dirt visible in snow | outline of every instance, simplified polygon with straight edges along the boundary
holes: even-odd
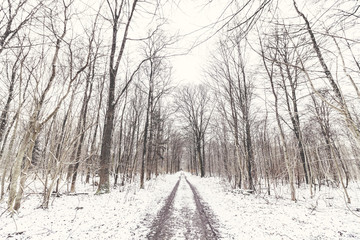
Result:
[[[219,235],[216,227],[218,223],[211,210],[200,196],[197,190],[188,180],[183,174],[174,187],[165,204],[158,214],[152,224],[150,233],[146,236],[149,239],[219,239]]]
[[[69,239],[101,239],[134,240],[145,239],[150,230],[148,224],[157,214],[165,203],[175,184],[178,181],[180,173],[173,175],[161,175],[156,178],[145,182],[145,189],[139,189],[139,182],[137,181],[125,185],[112,190],[109,194],[95,195],[96,187],[82,183],[80,177],[77,186],[79,192],[89,193],[87,194],[79,194],[70,196],[66,194],[66,184],[62,185],[60,189],[62,193],[60,197],[52,197],[50,203],[49,209],[45,209],[38,208],[42,200],[42,195],[37,193],[42,192],[43,187],[41,182],[37,180],[29,183],[22,206],[19,212],[11,217],[6,211],[7,206],[6,201],[0,202],[0,239],[36,239],[56,240]]]
[[[201,178],[187,173],[180,172],[172,175],[161,175],[154,179],[145,182],[145,189],[139,189],[139,182],[130,183],[112,190],[110,194],[94,195],[97,189],[90,185],[82,183],[80,178],[77,185],[78,191],[89,194],[66,195],[66,183],[60,189],[63,194],[59,197],[52,197],[49,209],[39,209],[42,199],[41,192],[43,188],[42,183],[38,180],[29,183],[20,211],[11,217],[6,210],[7,206],[6,201],[0,201],[0,239],[105,239],[128,240],[151,239],[265,239],[269,240],[292,239],[333,240],[360,239],[359,217],[360,201],[360,182],[351,182],[348,189],[352,204],[345,204],[342,189],[324,186],[311,197],[307,185],[297,188],[297,203],[290,201],[290,189],[288,185],[281,185],[273,186],[269,197],[266,190],[244,195],[242,189],[233,189],[226,179],[214,177]]]

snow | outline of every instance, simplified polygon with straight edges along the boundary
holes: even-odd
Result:
[[[244,195],[237,191],[232,189],[227,182],[218,178],[206,178],[202,179],[195,176],[188,176],[189,180],[196,186],[202,198],[206,200],[208,204],[214,212],[220,222],[220,233],[223,239],[360,239],[360,217],[355,216],[360,214],[356,209],[360,207],[360,190],[359,185],[353,183],[349,189],[349,193],[352,198],[352,204],[346,206],[341,189],[334,189],[325,187],[311,199],[309,196],[309,189],[298,188],[297,193],[298,201],[295,203],[290,200],[290,194],[287,186],[276,188],[277,196],[267,196],[266,193],[249,195]],[[271,189],[272,195],[275,189]],[[350,210],[354,210],[353,214]]]
[[[218,223],[221,239],[360,239],[360,217],[356,216],[360,214],[356,209],[360,207],[360,186],[353,182],[349,187],[349,194],[353,203],[347,205],[344,200],[342,190],[323,186],[321,191],[316,193],[314,197],[310,198],[309,189],[297,189],[297,203],[291,201],[288,186],[277,185],[276,189],[272,188],[272,196],[267,196],[266,192],[244,195],[238,190],[234,190],[226,181],[215,177],[202,178],[185,174],[190,183],[196,188],[202,199],[213,212]],[[88,185],[79,184],[80,192],[88,192],[88,195],[67,196],[63,195],[59,198],[52,198],[49,209],[45,210],[37,208],[41,202],[41,194],[28,194],[22,205],[21,211],[12,218],[5,212],[6,202],[0,202],[0,239],[146,239],[153,222],[179,178],[181,174],[162,175],[153,180],[146,182],[145,189],[139,190],[139,183],[129,184],[119,189],[113,189],[111,193],[98,196],[94,195],[95,189]],[[184,231],[189,231],[189,227],[194,225],[189,216],[195,214],[196,208],[191,190],[185,180],[182,178],[172,208],[174,231],[173,239],[180,239],[186,237]],[[31,188],[40,191],[39,185]]]
[[[161,221],[162,225],[158,227],[159,221],[157,224],[156,228],[157,235],[150,239],[172,239],[176,240],[183,239],[206,239],[206,237],[200,215],[196,205],[193,193],[189,185],[186,181],[184,175],[181,175],[178,187],[174,198],[173,203],[170,208],[168,214],[162,214],[161,217],[162,217]]]
[[[23,203],[19,213],[12,218],[6,213],[1,216],[0,221],[0,239],[6,239],[10,234],[14,236],[10,239],[144,239],[149,230],[152,219],[162,207],[163,203],[169,194],[178,179],[179,175],[167,175],[165,176],[160,176],[154,180],[146,182],[144,190],[139,190],[139,184],[137,183],[127,185],[121,192],[117,189],[113,189],[111,193],[97,196],[94,195],[95,191],[92,187],[83,189],[81,192],[90,192],[89,195],[85,195],[69,196],[63,195],[59,198],[51,199],[52,203],[48,210],[38,209],[41,202],[41,195],[30,195]],[[0,203],[0,215],[6,207],[6,202]],[[22,233],[17,235],[14,233]]]
[[[195,215],[196,209],[195,201],[194,201],[192,192],[189,186],[183,178],[180,182],[178,190],[174,201],[173,212],[173,219],[175,219],[174,223],[176,223],[175,231],[173,239],[187,239],[185,234],[189,231],[196,231],[197,229],[193,227],[194,223],[192,221],[192,216]]]

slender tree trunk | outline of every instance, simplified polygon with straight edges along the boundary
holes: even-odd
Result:
[[[17,136],[18,125],[19,119],[19,110],[20,110],[19,108],[17,114],[16,112],[16,117],[15,124],[13,132],[8,149],[6,156],[4,160],[5,161],[2,178],[1,181],[1,189],[0,200],[2,200],[4,196],[5,192],[4,186],[5,184],[5,180],[9,165],[9,162],[10,156],[12,152],[16,136]]]
[[[295,0],[293,0],[293,4],[296,10],[299,15],[304,21],[312,43],[314,49],[321,66],[322,67],[326,77],[334,92],[341,111],[340,112],[344,117],[348,128],[355,138],[359,146],[360,144],[360,131],[352,118],[351,114],[347,105],[345,99],[342,94],[338,85],[334,79],[322,55],[322,53],[318,44],[315,37],[310,24],[307,18],[298,8]]]
[[[296,201],[296,196],[294,182],[294,168],[290,162],[288,154],[287,146],[286,145],[285,136],[281,123],[280,116],[278,110],[278,96],[275,90],[274,82],[273,77],[273,62],[270,69],[266,64],[266,60],[265,58],[263,48],[262,50],[262,55],[264,66],[266,70],[271,85],[271,89],[275,100],[275,106],[276,120],[280,134],[281,143],[281,147],[283,151],[284,155],[285,164],[288,172],[290,188],[291,192],[291,199],[292,201]]]
[[[247,163],[248,177],[249,189],[254,190],[255,190],[255,187],[253,182],[252,173],[252,172],[253,152],[251,134],[249,120],[247,119],[245,119],[246,137],[246,145],[247,159]]]
[[[120,17],[123,9],[123,1],[119,8],[112,9],[109,2],[108,3],[110,8],[113,12],[112,27],[112,41],[109,66],[109,85],[107,105],[107,109],[105,115],[105,120],[103,133],[102,140],[100,158],[100,169],[99,173],[100,179],[98,187],[97,194],[104,193],[109,193],[110,189],[109,177],[111,152],[112,136],[114,124],[115,108],[115,85],[117,73],[119,68],[120,62],[124,53],[128,32],[130,25],[138,0],[134,0],[130,10],[129,16],[126,23],[122,40],[121,41],[121,45],[116,60],[115,57],[116,47],[118,39],[117,38]]]
[[[76,150],[75,164],[73,168],[71,184],[71,188],[70,192],[74,193],[75,192],[76,180],[77,180],[78,168],[80,164],[80,160],[82,151],[83,143],[84,143],[86,126],[86,121],[88,109],[89,100],[90,100],[92,92],[92,83],[90,83],[90,75],[86,81],[86,85],[84,93],[83,101],[83,105],[82,105],[80,117],[78,126],[81,132],[80,133],[79,143]],[[89,86],[90,88],[88,93],[88,90]]]
[[[141,160],[140,180],[140,188],[143,189],[144,189],[145,168],[145,161],[147,154],[148,139],[148,135],[150,120],[151,101],[152,89],[152,84],[150,84],[148,96],[148,100],[146,112],[146,117],[144,131],[143,148]]]

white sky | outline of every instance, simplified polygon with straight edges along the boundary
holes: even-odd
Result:
[[[216,36],[209,39],[208,38],[213,35],[218,26],[211,26],[221,14],[225,7],[226,1],[217,1],[208,5],[205,5],[206,1],[202,0],[181,0],[177,5],[173,3],[168,5],[168,10],[164,10],[164,16],[169,18],[168,32],[178,33],[181,36],[183,36],[177,45],[177,51],[180,53],[185,53],[192,48],[193,49],[189,53],[170,59],[174,69],[174,82],[181,84],[186,84],[195,82],[199,83],[204,79],[203,74],[203,70],[206,66],[211,49],[211,48],[217,40]],[[196,45],[196,48],[191,47]]]
[[[177,32],[181,35],[187,35],[178,42],[178,52],[186,52],[194,44],[203,42],[186,55],[175,57],[171,60],[174,70],[173,76],[176,83],[185,84],[196,82],[199,83],[204,80],[203,71],[209,60],[210,54],[219,38],[219,34],[213,34],[222,26],[223,22],[213,25],[219,18],[223,19],[232,14],[230,9],[225,8],[233,1],[217,0],[180,0],[176,5],[172,0],[165,8],[163,15],[169,19],[169,24],[166,30],[173,33]],[[331,1],[315,4],[311,1],[298,0],[297,3],[299,7],[309,18],[315,25],[318,24],[317,19],[318,15],[322,16],[321,12],[326,13],[329,8],[334,7],[336,2]],[[297,17],[292,1],[279,1],[277,6],[280,10],[280,14],[288,21],[292,21],[293,17]],[[253,7],[247,8],[240,14],[240,18],[251,15],[253,11],[246,12],[259,6],[255,3]],[[226,9],[225,13],[222,12]]]

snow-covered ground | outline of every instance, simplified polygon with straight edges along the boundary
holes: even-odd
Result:
[[[169,197],[166,204],[158,215],[156,219],[153,223],[151,234],[147,235],[149,239],[170,239],[174,240],[183,239],[217,239],[216,233],[212,231],[211,226],[212,221],[210,221],[211,216],[207,216],[203,206],[201,203],[197,193],[194,193],[192,187],[183,174],[181,174],[180,180]]]
[[[82,239],[146,239],[146,235],[149,231],[152,219],[162,207],[163,203],[179,178],[179,174],[175,175],[159,176],[157,179],[146,182],[145,190],[139,190],[139,184],[127,185],[121,192],[117,189],[113,189],[111,193],[98,196],[94,196],[95,189],[79,185],[80,192],[89,192],[89,195],[68,196],[64,195],[59,198],[52,198],[50,206],[48,210],[38,209],[41,202],[41,195],[30,195],[23,203],[19,213],[14,218],[10,218],[7,213],[3,214],[0,218],[0,239]],[[0,215],[6,209],[6,201],[0,204]]]
[[[355,211],[360,209],[360,186],[357,184],[352,184],[349,191],[352,203],[347,206],[344,200],[342,190],[323,187],[321,191],[316,193],[315,197],[311,200],[309,189],[297,189],[297,197],[298,201],[295,203],[290,201],[290,194],[287,187],[278,186],[276,190],[276,196],[267,196],[266,193],[250,195],[244,195],[237,191],[232,190],[228,184],[220,179],[216,178],[208,178],[202,179],[192,175],[189,179],[197,188],[202,197],[212,209],[220,222],[220,229],[221,236],[225,239],[327,239],[360,239],[360,212]],[[271,190],[274,195],[274,189]]]
[[[221,239],[360,239],[360,218],[353,213],[360,215],[356,210],[360,205],[360,187],[356,184],[351,185],[349,192],[352,203],[346,206],[341,189],[334,189],[323,187],[321,192],[317,192],[314,198],[309,198],[309,189],[297,189],[298,202],[290,202],[287,186],[279,186],[272,190],[271,197],[265,194],[243,195],[237,190],[233,190],[226,181],[216,178],[201,178],[187,174],[187,178],[196,188],[203,200],[213,211],[218,222]],[[0,239],[146,239],[153,221],[179,178],[179,174],[160,176],[154,180],[148,181],[144,190],[138,190],[138,184],[128,185],[120,191],[114,188],[110,194],[94,196],[95,189],[79,184],[79,192],[88,192],[89,195],[68,196],[64,195],[59,198],[52,198],[49,210],[38,209],[41,202],[41,195],[31,193],[25,200],[19,213],[12,218],[5,212],[0,218]],[[174,200],[174,210],[186,209],[190,212],[194,210],[192,197],[183,180],[178,191],[180,198]],[[6,202],[1,202],[0,207],[0,214],[4,212],[6,207]],[[183,219],[182,225],[186,226],[186,219]],[[173,236],[184,236],[177,232]],[[183,216],[180,211],[175,216]]]
[[[183,177],[179,185],[178,190],[171,209],[171,215],[165,224],[170,226],[163,226],[169,230],[173,233],[165,234],[163,235],[171,236],[171,239],[190,239],[190,236],[197,236],[196,240],[202,235],[201,230],[198,225],[200,224],[193,220],[198,220],[199,223],[200,220],[196,213],[197,210],[191,189],[184,179]]]

